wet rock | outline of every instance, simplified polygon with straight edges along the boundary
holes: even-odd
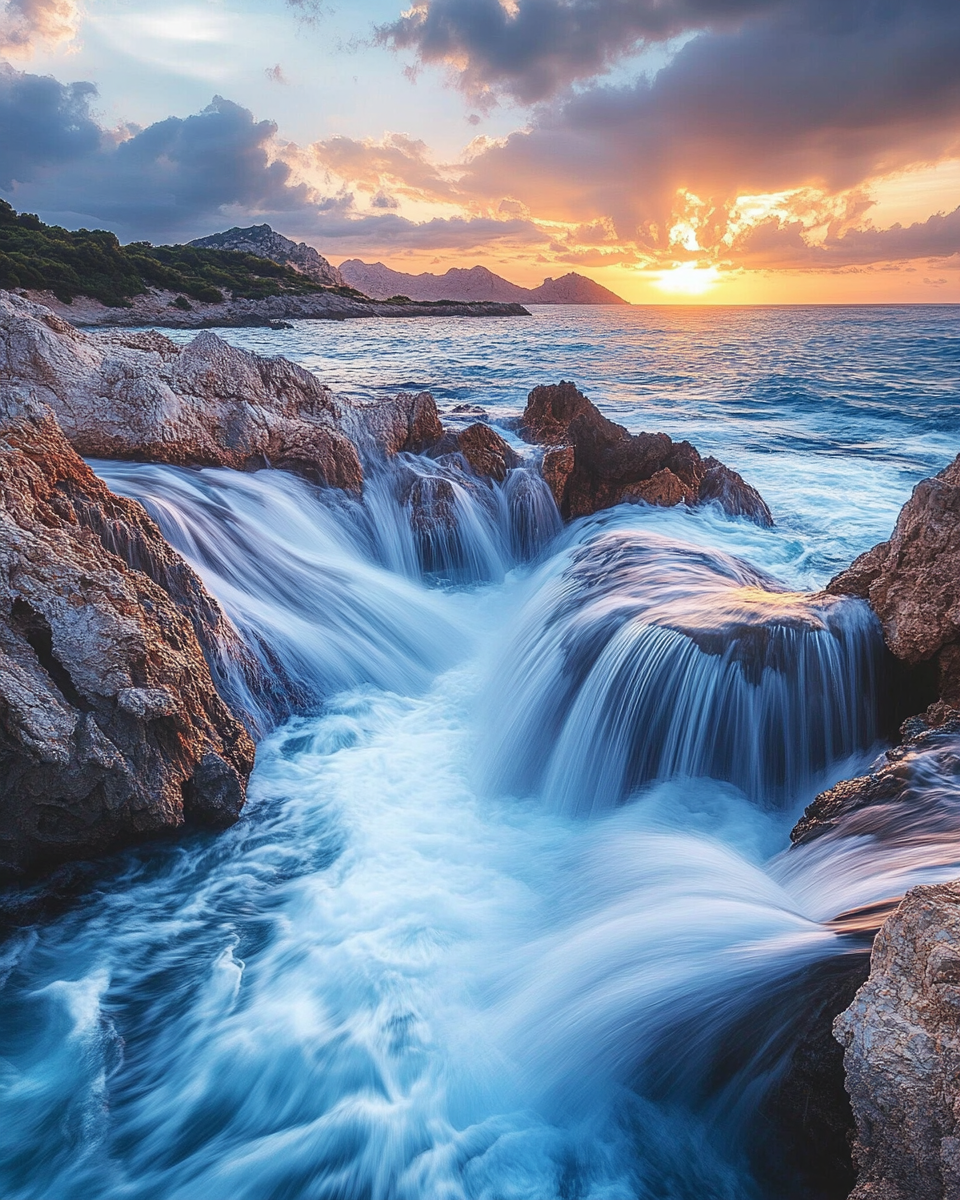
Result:
[[[960,1195],[960,883],[951,883],[913,888],[883,926],[874,943],[869,979],[834,1024],[835,1035],[844,1047],[845,1080],[858,1130],[853,1155],[860,1175],[850,1200],[949,1200]]]
[[[458,432],[448,431],[434,449],[434,453],[460,453],[475,475],[503,482],[508,471],[520,464],[521,458],[497,432],[485,424],[477,422]]]
[[[935,670],[940,698],[950,705],[960,705],[960,456],[941,473],[918,484],[901,511],[891,538],[865,553],[827,586],[833,594],[853,594],[867,599],[881,620],[887,645],[896,657],[909,665],[930,664]]]
[[[356,407],[344,414],[344,427],[363,449],[392,457],[402,452],[420,453],[436,444],[443,436],[444,432],[434,399],[429,392],[413,393],[402,392],[395,397]]]
[[[760,495],[735,472],[711,457],[705,460],[689,442],[675,443],[663,433],[630,434],[625,428],[607,419],[571,382],[534,388],[520,423],[520,435],[527,441],[552,448],[544,456],[543,471],[563,516],[571,520],[626,501],[641,501],[662,506],[715,502],[731,515],[745,516],[759,525],[772,526],[772,516]]]
[[[190,568],[172,551],[139,505],[112,495],[68,445],[51,413],[41,405],[5,396],[0,404],[0,871],[8,877],[178,829],[193,818],[209,825],[237,818],[253,759],[253,742],[217,691],[201,645],[226,668],[233,632]]]
[[[842,781],[815,797],[791,832],[790,838],[793,845],[802,845],[843,826],[846,832],[857,832],[851,820],[854,814],[877,806],[901,805],[907,820],[915,791],[914,761],[928,752],[952,755],[960,730],[960,713],[938,706],[928,718],[916,717],[903,724],[903,741],[886,752],[874,770],[862,776]],[[864,833],[870,833],[868,816],[863,828]]]
[[[84,334],[43,307],[8,293],[0,293],[0,382],[10,391],[49,404],[73,448],[85,456],[243,469],[270,466],[290,470],[315,482],[359,493],[364,477],[356,447],[340,426],[349,402],[331,392],[313,374],[282,358],[266,358],[234,348],[207,330],[182,349],[159,333],[114,331],[96,335]]]

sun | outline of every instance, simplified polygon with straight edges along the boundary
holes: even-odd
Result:
[[[654,282],[654,286],[667,293],[691,296],[703,295],[717,285],[720,279],[720,273],[715,266],[703,268],[697,267],[695,263],[689,262],[658,272],[658,277]]]

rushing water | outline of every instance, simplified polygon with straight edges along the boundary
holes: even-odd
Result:
[[[868,811],[811,844],[787,850],[789,826],[818,788],[861,769],[878,753],[885,658],[875,621],[861,602],[811,595],[835,568],[886,534],[912,482],[949,461],[957,415],[956,310],[538,311],[531,320],[302,324],[288,333],[228,331],[239,344],[290,354],[358,394],[403,385],[431,386],[444,403],[484,403],[494,420],[515,412],[533,383],[571,375],[631,428],[662,427],[716,453],[761,487],[778,520],[772,531],[703,512],[626,507],[563,530],[535,478],[522,467],[491,491],[465,483],[443,528],[410,517],[411,476],[428,514],[437,465],[414,457],[373,475],[364,505],[271,471],[250,475],[100,462],[96,468],[114,489],[142,500],[208,583],[264,665],[292,680],[291,718],[264,734],[243,820],[227,833],[145,848],[104,862],[63,910],[12,934],[0,948],[0,1192],[6,1200],[629,1200],[820,1196],[814,1184],[757,1152],[765,1094],[783,1070],[811,974],[863,952],[867,914],[917,883],[959,873],[957,746],[914,756],[909,805]]]

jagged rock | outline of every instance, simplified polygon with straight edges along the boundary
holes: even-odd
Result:
[[[391,458],[402,451],[420,453],[436,444],[443,436],[443,429],[434,399],[428,391],[416,394],[403,392],[395,397],[356,407],[344,413],[344,425],[363,449],[376,451]]]
[[[112,495],[68,445],[51,413],[41,405],[5,396],[0,404],[0,860],[7,875],[102,851],[191,823],[219,826],[237,818],[253,761],[253,746],[246,731],[218,694],[197,634],[205,638],[210,656],[230,655],[230,627],[189,567],[171,550],[139,505]],[[127,550],[126,561],[114,551],[122,544]]]
[[[282,358],[263,358],[228,345],[211,332],[204,332],[183,349],[156,332],[85,335],[41,306],[8,294],[0,294],[0,380],[7,388],[49,404],[75,450],[87,456],[252,469],[268,465],[293,471],[316,482],[359,492],[363,474],[356,448],[340,427],[345,403],[309,372]]]
[[[607,419],[572,383],[563,381],[557,385],[541,386],[530,392],[520,427],[521,437],[530,442],[551,447],[544,456],[543,473],[565,518],[574,519],[623,502],[640,500],[663,506],[716,502],[730,515],[745,516],[764,527],[774,523],[762,497],[736,473],[712,458],[704,460],[689,442],[674,443],[665,433],[630,434],[625,428]]]
[[[883,926],[874,943],[869,979],[834,1024],[835,1035],[844,1047],[846,1082],[858,1131],[853,1154],[860,1174],[850,1200],[951,1200],[960,1195],[960,882],[913,888]]]
[[[319,284],[332,287],[348,286],[340,272],[312,247],[303,242],[297,243],[273,230],[267,223],[244,228],[235,227],[223,232],[194,240],[187,244],[200,248],[240,251],[273,261],[290,267]]]
[[[520,457],[496,431],[482,422],[477,422],[460,431],[448,430],[432,450],[433,455],[459,453],[476,476],[503,482],[508,471],[521,463]]]
[[[919,482],[900,514],[891,538],[863,554],[850,567],[831,581],[827,590],[835,594],[851,594],[867,598],[880,619],[887,644],[896,657],[907,664],[931,663],[936,668],[940,698],[949,704],[960,705],[960,456],[935,477]]]

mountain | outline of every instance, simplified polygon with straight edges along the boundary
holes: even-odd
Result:
[[[195,248],[239,251],[272,261],[288,267],[305,276],[313,282],[324,286],[337,287],[347,286],[340,272],[312,247],[303,242],[298,244],[276,232],[267,223],[244,228],[234,227],[226,231],[191,241],[187,244]]]
[[[539,287],[530,289],[514,284],[479,265],[469,269],[451,268],[442,275],[423,273],[416,275],[395,271],[381,263],[369,264],[351,258],[340,265],[340,273],[347,284],[376,299],[387,299],[399,294],[414,300],[489,300],[541,304],[591,304],[620,305],[629,303],[611,291],[581,275],[571,272],[558,279],[547,278]]]

